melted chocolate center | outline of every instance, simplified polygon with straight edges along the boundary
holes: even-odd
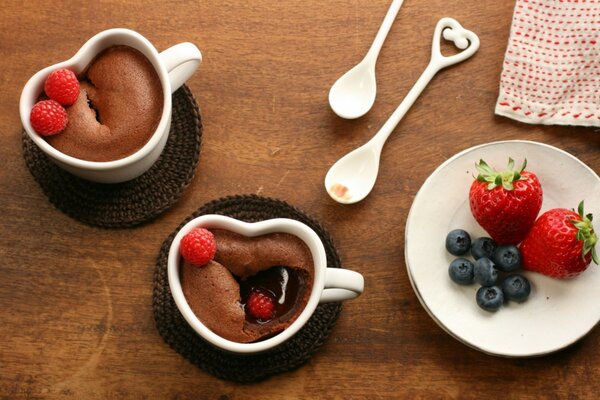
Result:
[[[248,278],[243,280],[239,280],[240,288],[241,301],[244,307],[252,290],[260,290],[269,292],[275,300],[275,308],[272,320],[283,317],[288,313],[296,308],[301,298],[306,287],[306,275],[305,271],[281,266],[276,266],[268,269]],[[246,313],[246,322],[261,324],[271,321],[257,319]]]

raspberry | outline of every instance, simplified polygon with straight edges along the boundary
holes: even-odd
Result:
[[[214,236],[211,232],[203,228],[194,228],[183,237],[180,242],[180,253],[185,260],[190,263],[199,266],[205,265],[212,260],[216,252],[216,244]]]
[[[266,321],[270,320],[273,316],[275,309],[275,305],[273,296],[269,292],[261,290],[253,289],[248,298],[245,308],[247,313],[251,316],[257,319],[262,321]]]
[[[53,100],[43,100],[35,104],[32,109],[30,115],[30,121],[33,128],[37,133],[43,136],[48,136],[56,134],[65,129],[68,121],[68,117],[65,109],[57,102]]]
[[[69,106],[76,102],[79,95],[80,87],[77,77],[71,70],[65,69],[59,69],[51,73],[45,81],[44,90],[49,97],[64,106]]]

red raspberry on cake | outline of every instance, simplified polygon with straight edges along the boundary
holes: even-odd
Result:
[[[34,105],[30,113],[30,122],[34,130],[39,134],[43,136],[48,136],[57,134],[64,130],[68,122],[68,116],[65,109],[60,104],[54,100],[43,100]]]
[[[180,242],[180,253],[186,262],[199,266],[205,265],[213,259],[216,252],[216,243],[213,233],[204,228],[194,228],[183,237]]]
[[[253,289],[249,296],[245,307],[248,314],[253,317],[257,319],[262,321],[266,321],[270,320],[273,316],[275,309],[275,304],[273,296],[268,292],[261,290]]]
[[[80,89],[79,81],[73,71],[66,69],[60,69],[52,72],[45,81],[44,89],[47,96],[64,106],[69,106],[75,103],[79,95]]]

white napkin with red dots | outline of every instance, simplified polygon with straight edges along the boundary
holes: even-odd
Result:
[[[517,0],[513,17],[511,30],[500,82],[500,91],[495,110],[496,114],[530,124],[600,126],[600,0]]]

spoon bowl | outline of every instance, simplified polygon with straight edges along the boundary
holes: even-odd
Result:
[[[370,48],[363,60],[339,78],[330,89],[329,96],[329,102],[332,109],[338,116],[347,119],[355,119],[361,117],[369,111],[375,102],[376,94],[376,89],[375,66],[379,53],[387,35],[396,17],[404,0],[393,0]]]
[[[325,178],[325,187],[332,198],[342,204],[352,204],[360,201],[368,195],[374,186],[378,173],[380,152],[373,146],[368,143],[349,153],[337,161],[329,170]]]
[[[361,117],[369,111],[375,102],[376,94],[376,84],[375,69],[373,64],[365,59],[348,71],[337,80],[331,88],[329,94],[329,102],[332,109],[338,116],[347,119],[355,119]]]

